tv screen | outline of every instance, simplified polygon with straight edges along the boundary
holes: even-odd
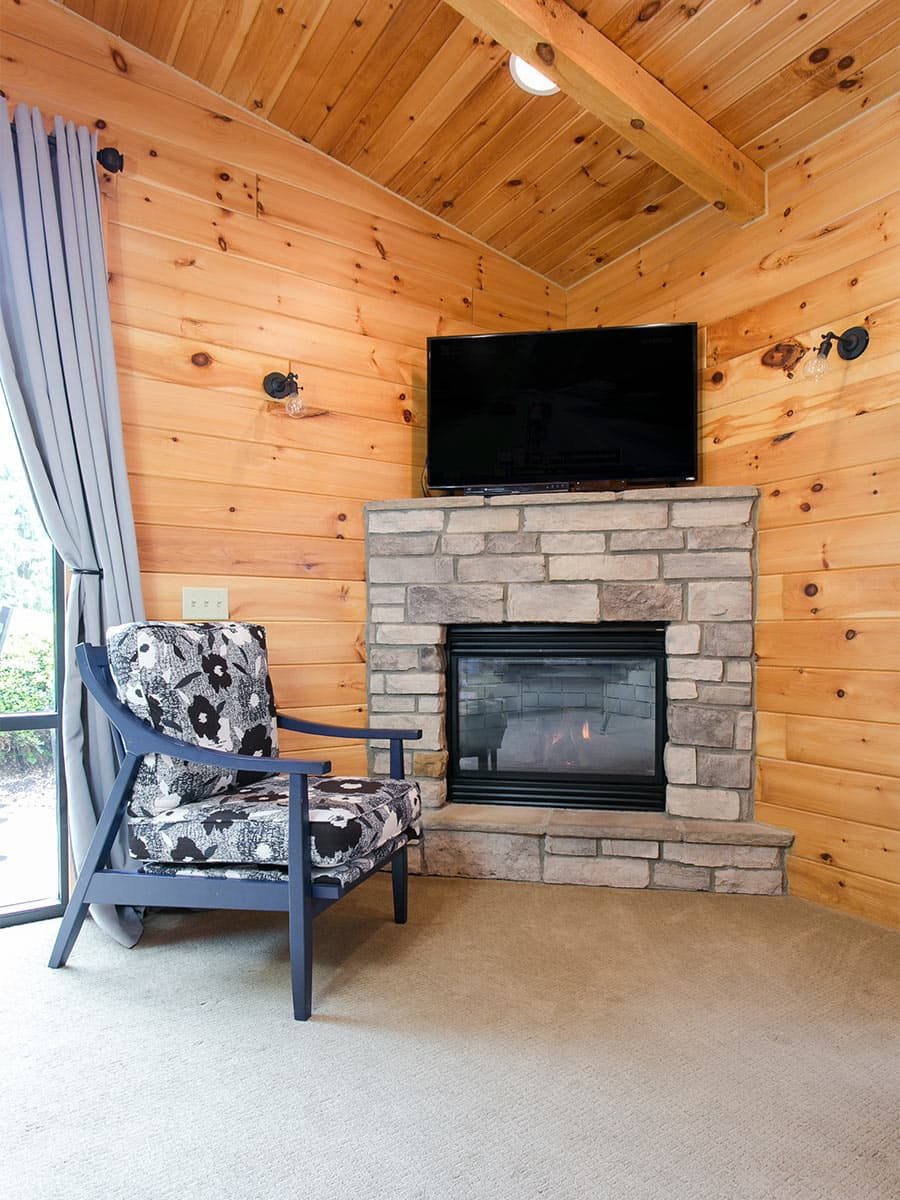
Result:
[[[428,478],[431,488],[507,489],[613,481],[685,481],[697,478],[697,326],[693,323],[543,332],[437,337],[428,340]]]

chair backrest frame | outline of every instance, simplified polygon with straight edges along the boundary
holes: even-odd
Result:
[[[101,699],[100,691],[101,687],[118,701],[117,694],[108,661],[108,654],[105,646],[97,646],[87,643],[76,646],[76,661],[83,681],[93,697],[98,701],[109,719],[118,767],[124,760],[126,752],[122,736],[114,720]]]
[[[159,747],[152,744],[156,738],[166,736],[158,734],[119,700],[109,665],[107,647],[80,642],[75,649],[76,661],[84,684],[111,722],[123,758],[125,752],[140,755],[155,751]]]

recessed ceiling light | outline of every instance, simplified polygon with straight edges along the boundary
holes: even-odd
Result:
[[[532,94],[542,96],[550,96],[560,91],[559,87],[552,81],[517,55],[511,54],[509,60],[509,69],[514,81],[521,89]]]

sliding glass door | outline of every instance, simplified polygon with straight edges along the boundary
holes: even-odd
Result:
[[[61,563],[41,525],[23,468],[4,399],[0,394],[0,558],[0,926],[60,915],[68,895],[67,835],[60,735],[62,617],[64,583]]]

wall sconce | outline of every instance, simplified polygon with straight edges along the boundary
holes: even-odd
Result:
[[[864,353],[869,343],[869,331],[861,326],[848,328],[841,336],[831,332],[824,334],[822,341],[815,354],[803,364],[803,376],[810,380],[819,380],[827,373],[828,357],[832,348],[832,344],[836,342],[838,355],[842,360],[853,361]]]
[[[284,403],[285,412],[292,417],[303,416],[304,404],[301,394],[303,386],[299,384],[297,375],[291,370],[286,374],[279,372],[272,372],[266,375],[263,381],[263,388],[267,395],[274,400]]]

